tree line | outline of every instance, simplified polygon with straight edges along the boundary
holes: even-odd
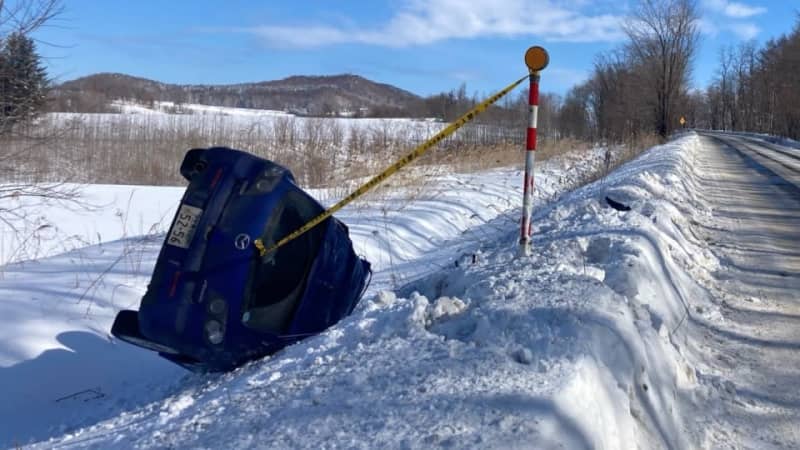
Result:
[[[759,49],[753,41],[723,48],[720,52],[718,66],[714,80],[704,92],[696,93],[693,122],[699,127],[723,130],[761,132],[781,136],[800,139],[800,65],[800,15],[790,33],[767,42]]]
[[[623,27],[628,39],[623,45],[596,58],[592,73],[587,81],[572,88],[558,106],[558,118],[555,122],[559,135],[594,141],[600,140],[618,142],[651,133],[664,137],[681,127],[735,131],[750,131],[800,139],[800,68],[800,15],[790,33],[768,41],[760,48],[752,41],[721,49],[715,77],[705,89],[692,89],[690,84],[692,63],[699,41],[697,26],[700,16],[695,2],[690,0],[644,0],[639,3]]]
[[[539,135],[546,140],[570,138],[593,142],[633,142],[653,135],[665,138],[680,126],[679,118],[687,114],[686,107],[693,99],[691,89],[691,66],[699,44],[699,11],[695,0],[639,0],[621,27],[627,37],[622,45],[596,57],[591,74],[586,81],[575,86],[563,96],[545,93],[540,96]],[[512,129],[524,130],[527,119],[527,92],[520,92],[518,96],[509,98],[487,111],[478,121]],[[426,98],[419,114],[428,114],[447,120],[452,120],[478,102],[475,97],[467,98],[463,86],[457,90]]]
[[[589,79],[568,91],[560,109],[560,126],[562,134],[582,139],[621,142],[644,135],[653,134],[665,138],[680,126],[679,119],[685,113],[683,106],[690,96],[691,64],[696,53],[699,41],[698,23],[700,16],[696,2],[692,0],[641,0],[632,10],[622,27],[627,39],[622,45],[597,57]]]

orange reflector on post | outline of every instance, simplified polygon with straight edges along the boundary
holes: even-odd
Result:
[[[526,51],[524,59],[526,65],[531,72],[537,72],[546,68],[549,63],[549,56],[546,50],[540,46],[533,46]]]

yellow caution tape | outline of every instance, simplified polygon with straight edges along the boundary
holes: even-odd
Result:
[[[423,143],[379,174],[368,181],[356,190],[340,201],[296,230],[269,247],[266,247],[261,239],[255,239],[254,244],[261,257],[276,250],[282,246],[295,239],[319,224],[339,210],[382,182],[402,168],[420,157],[428,150],[456,131],[511,91],[531,75],[526,75],[482,102],[460,117],[438,133]]]

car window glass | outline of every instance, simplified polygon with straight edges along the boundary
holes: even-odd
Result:
[[[321,232],[326,224],[321,225],[282,246],[272,255],[257,260],[245,321],[247,326],[265,331],[279,332],[285,328],[305,288],[308,274],[318,251],[322,236]],[[296,230],[322,211],[316,204],[301,194],[290,192],[284,198],[276,213],[262,238],[265,243],[275,242]]]

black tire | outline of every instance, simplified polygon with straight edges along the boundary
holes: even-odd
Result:
[[[207,168],[208,164],[206,160],[203,157],[207,149],[190,149],[186,154],[180,168],[180,173],[187,181],[191,182],[196,175],[202,172]]]
[[[111,330],[112,335],[121,340],[133,345],[154,351],[170,354],[178,354],[179,352],[169,347],[150,340],[142,334],[139,327],[138,312],[130,310],[123,310],[118,313]]]

